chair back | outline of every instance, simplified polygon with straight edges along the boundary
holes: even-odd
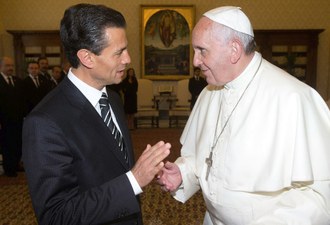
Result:
[[[176,97],[177,95],[177,100],[175,106],[178,107],[190,107],[191,93],[190,95],[189,88],[189,79],[185,79],[178,81],[177,88],[177,92]]]
[[[138,87],[137,98],[137,112],[135,115],[135,127],[137,128],[141,126],[145,126],[145,125],[153,127],[159,127],[159,113],[158,109],[153,93],[153,85],[151,80],[145,79],[138,79],[139,89]]]
[[[138,87],[137,98],[137,102],[138,108],[146,108],[155,107],[154,97],[153,92],[153,85],[151,80],[145,79],[138,79],[139,89]]]

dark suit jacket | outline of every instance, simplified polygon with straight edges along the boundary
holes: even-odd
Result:
[[[191,109],[192,109],[199,95],[204,88],[205,87],[207,86],[207,82],[204,78],[200,77],[199,77],[198,81],[193,75],[193,77],[189,79],[188,87],[191,94],[191,106],[190,104]]]
[[[27,76],[23,81],[22,86],[24,95],[25,111],[25,115],[27,115],[43,98],[48,93],[50,89],[49,85],[49,81],[45,80],[46,79],[40,76],[39,77],[39,84],[40,84],[39,88],[36,87],[34,82],[30,76]]]
[[[14,76],[13,77],[13,81],[15,85],[14,87],[10,86],[0,73],[0,122],[1,124],[5,123],[9,121],[18,121],[22,122],[23,116],[23,103],[22,96],[23,98],[22,91],[22,82],[18,77]]]
[[[132,146],[128,129],[125,120],[125,116],[120,98],[112,92],[108,92],[110,103],[123,134],[129,157],[129,167],[125,162],[123,157],[118,149],[118,145],[100,116],[95,109],[79,90],[75,87],[71,81],[66,77],[55,89],[51,91],[29,115],[25,120],[23,131],[23,161],[25,166],[28,183],[33,205],[40,224],[49,225],[53,224],[64,225],[68,224],[72,225],[97,224],[116,224],[121,225],[142,224],[139,201],[135,194],[125,173],[130,170],[134,162]]]
[[[61,76],[59,80],[58,81],[59,84],[67,75],[67,73],[65,73],[62,69],[61,74]]]
[[[13,77],[14,87],[8,84],[0,73],[0,122],[1,126],[0,133],[0,141],[2,153],[5,160],[3,165],[5,170],[16,170],[17,162],[16,160],[20,160],[21,154],[22,125],[23,124],[24,108],[21,82],[22,82],[19,78],[15,76]],[[13,155],[18,158],[13,159]]]

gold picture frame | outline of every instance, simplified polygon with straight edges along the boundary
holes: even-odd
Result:
[[[153,80],[177,80],[189,78],[192,73],[193,67],[193,50],[191,44],[191,34],[195,21],[195,5],[141,5],[141,50],[142,54],[141,61],[141,70],[142,78]]]

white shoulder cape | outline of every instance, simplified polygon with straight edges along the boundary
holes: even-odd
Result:
[[[224,186],[231,190],[254,192],[259,191],[275,191],[292,186],[292,182],[309,182],[325,180],[330,180],[330,112],[324,101],[315,90],[263,59],[259,71],[234,112],[226,128],[226,139],[220,150],[225,152]],[[216,119],[220,105],[220,89],[209,85],[201,94],[190,116],[180,140],[182,145],[181,156],[176,162],[183,162],[190,168],[194,170],[194,175],[197,179],[203,176],[201,172],[213,140]]]

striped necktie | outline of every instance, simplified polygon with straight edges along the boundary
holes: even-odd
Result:
[[[101,114],[102,118],[110,130],[112,134],[118,143],[118,146],[120,150],[123,155],[126,162],[128,165],[128,158],[123,137],[121,133],[116,126],[111,115],[109,102],[106,94],[102,92],[102,96],[99,101],[101,112]]]

